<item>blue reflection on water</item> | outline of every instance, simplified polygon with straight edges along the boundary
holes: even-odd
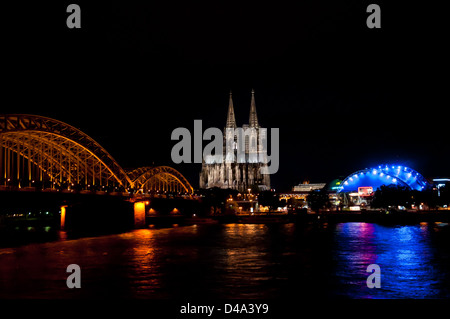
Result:
[[[348,289],[343,289],[341,294],[347,297],[368,298],[442,298],[450,296],[448,291],[442,289],[443,271],[437,268],[435,261],[436,248],[431,243],[431,235],[435,228],[431,225],[424,223],[420,225],[387,226],[365,223],[347,223],[337,225],[335,234],[336,238],[336,249],[337,277],[340,283],[346,285]],[[371,264],[378,264],[381,269],[381,288],[367,288],[366,279],[371,274],[366,272],[367,266]]]

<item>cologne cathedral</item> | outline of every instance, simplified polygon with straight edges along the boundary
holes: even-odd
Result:
[[[244,124],[241,129],[247,132],[244,139],[245,143],[241,153],[237,151],[237,137],[235,133],[238,128],[236,122],[231,91],[230,93],[227,119],[224,132],[223,147],[223,155],[219,157],[215,156],[204,156],[202,164],[202,169],[200,175],[200,188],[210,188],[217,187],[225,189],[234,189],[242,192],[246,192],[250,189],[253,191],[261,191],[270,189],[270,176],[267,172],[266,149],[267,131],[261,128],[258,121],[255,102],[254,92],[252,89],[249,119],[249,124]],[[229,155],[234,153],[234,157]]]

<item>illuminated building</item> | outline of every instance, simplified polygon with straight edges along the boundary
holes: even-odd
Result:
[[[418,172],[408,167],[399,165],[380,165],[376,167],[368,168],[353,173],[349,175],[344,179],[338,192],[349,196],[347,204],[354,207],[370,205],[371,198],[373,197],[375,191],[382,185],[395,185],[402,186],[410,190],[423,191],[431,186],[429,182]]]
[[[313,190],[319,190],[323,189],[326,185],[326,183],[309,183],[309,181],[305,181],[301,184],[297,185],[292,188],[292,192],[280,194],[280,199],[282,199],[289,200],[287,199],[301,200],[306,201],[307,195]]]
[[[312,190],[317,190],[321,189],[325,187],[326,183],[310,183],[307,181],[306,181],[301,184],[294,186],[293,189],[294,192],[309,192]]]
[[[270,190],[270,175],[260,173],[267,168],[267,163],[262,162],[264,151],[262,141],[266,140],[265,131],[260,129],[256,111],[254,92],[252,89],[249,123],[242,126],[243,131],[249,129],[250,133],[245,136],[245,151],[240,154],[237,151],[237,138],[234,132],[237,128],[231,92],[230,92],[228,112],[223,143],[223,156],[218,161],[216,156],[210,156],[208,155],[203,158],[202,169],[200,175],[200,188],[210,188],[217,187],[225,189],[234,189],[245,193],[249,189]],[[227,160],[229,155],[234,153],[233,160]]]
[[[340,207],[341,199],[338,193],[342,188],[342,185],[343,181],[339,179],[335,179],[333,180],[327,184],[326,188],[329,194],[329,198],[332,208],[336,209],[339,205]]]
[[[295,209],[307,207],[307,197],[311,191],[316,190],[320,190],[325,188],[327,184],[325,183],[311,183],[308,181],[304,181],[303,183],[292,187],[292,192],[288,193],[284,193],[280,194],[279,199],[282,200],[286,200],[288,208],[295,210]]]
[[[382,185],[396,185],[405,186],[410,189],[421,191],[428,187],[429,185],[428,181],[420,174],[416,171],[406,166],[388,165],[382,165],[372,168],[368,168],[356,172],[346,177],[343,182],[341,192],[357,192],[364,187],[372,187],[373,192]],[[362,191],[367,193],[367,190]]]

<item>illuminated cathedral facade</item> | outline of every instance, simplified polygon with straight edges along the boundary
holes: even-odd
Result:
[[[270,176],[267,172],[267,152],[266,147],[267,135],[267,131],[259,126],[256,110],[254,91],[252,89],[249,119],[249,124],[245,124],[239,129],[246,132],[242,139],[242,151],[238,151],[239,145],[235,131],[239,131],[236,123],[232,95],[230,91],[227,119],[223,137],[223,156],[204,156],[202,164],[202,169],[200,175],[200,188],[208,189],[216,187],[226,189],[233,189],[246,193],[249,189],[253,191],[261,191],[270,189]]]

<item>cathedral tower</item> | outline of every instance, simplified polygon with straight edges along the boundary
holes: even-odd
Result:
[[[257,116],[254,90],[252,90],[249,117],[249,124],[244,124],[242,128],[238,128],[235,117],[232,93],[230,92],[229,97],[228,110],[226,124],[224,132],[223,151],[223,160],[218,162],[204,159],[200,176],[200,188],[211,188],[215,187],[235,189],[242,192],[246,192],[250,188],[257,188],[260,190],[266,190],[270,189],[270,175],[261,173],[267,168],[267,164],[263,161],[265,154],[264,142],[266,141],[266,130],[261,129]],[[239,145],[236,133],[237,129],[243,130],[245,147],[242,152],[238,152]]]

